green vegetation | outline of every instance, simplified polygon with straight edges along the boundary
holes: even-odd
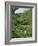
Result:
[[[11,32],[12,30],[11,34],[12,38],[21,38],[32,37],[32,11],[30,10],[25,13],[20,13],[13,15],[11,15]]]

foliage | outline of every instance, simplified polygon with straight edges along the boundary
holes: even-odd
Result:
[[[20,13],[13,15],[11,15],[11,29],[12,33],[11,34],[12,38],[23,38],[28,37],[32,37],[32,11],[30,10],[25,13]]]

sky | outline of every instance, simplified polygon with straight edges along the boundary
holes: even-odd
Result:
[[[19,8],[14,12],[17,13],[24,13],[25,10],[25,12],[31,9],[29,8]]]

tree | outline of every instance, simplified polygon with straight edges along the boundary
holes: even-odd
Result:
[[[12,13],[10,14],[14,15],[15,14],[15,10],[19,9],[15,7],[11,7],[11,11]]]

